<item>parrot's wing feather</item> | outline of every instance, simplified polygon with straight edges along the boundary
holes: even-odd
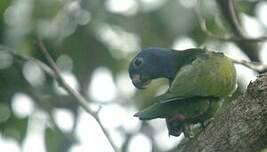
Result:
[[[174,98],[169,98],[159,102],[163,104],[165,103],[174,102],[181,101],[186,98],[182,97],[172,97]]]
[[[173,94],[168,91],[167,92],[161,95],[156,97],[155,100],[154,104],[155,103],[163,103],[161,104],[175,101],[177,102],[178,101],[182,101],[187,97],[178,96],[175,94]]]
[[[165,107],[169,107],[167,106],[169,105],[164,103],[172,102],[170,101],[176,97],[172,97],[172,94],[169,94],[167,91],[165,94],[158,96],[153,99],[152,98],[154,104],[153,104],[149,106],[143,110],[135,114],[134,116],[138,117],[143,120],[147,120],[157,118],[164,118],[168,117],[168,108]],[[177,98],[179,97],[175,98],[177,99],[176,101],[185,99],[183,98]]]
[[[186,97],[202,96],[203,97],[207,96],[222,97],[226,96],[233,92],[235,88],[236,82],[236,72],[233,63],[225,56],[221,53],[207,52],[197,56],[195,60],[190,64],[185,65],[179,70],[168,91],[168,92],[177,96]]]
[[[166,118],[171,117],[176,114],[180,114],[184,116],[186,117],[184,118],[191,118],[202,113],[206,111],[210,105],[210,98],[207,97],[203,98],[194,97],[190,98],[172,98],[172,100],[161,100],[163,96],[160,96],[155,98],[156,101],[152,105],[137,113],[133,116],[139,117],[142,120],[148,120],[158,118]]]

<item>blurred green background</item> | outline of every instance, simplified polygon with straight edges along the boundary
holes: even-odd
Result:
[[[204,47],[225,52],[230,56],[237,59],[256,60],[249,54],[243,53],[242,43],[222,41],[210,37],[200,29],[198,21],[194,12],[196,0],[0,0],[0,141],[0,152],[29,152],[33,151],[46,152],[82,152],[87,151],[110,152],[112,149],[96,121],[73,101],[74,99],[52,78],[44,71],[40,65],[30,59],[32,57],[47,63],[36,43],[36,37],[42,38],[48,49],[62,71],[63,76],[70,85],[88,99],[90,108],[97,111],[100,104],[102,108],[99,113],[100,120],[107,130],[120,151],[139,152],[162,151],[175,151],[175,147],[179,143],[183,136],[177,138],[169,137],[163,120],[155,120],[147,122],[142,122],[132,116],[137,110],[147,105],[147,101],[156,94],[162,93],[166,88],[165,79],[154,82],[145,91],[138,91],[132,85],[128,77],[127,68],[130,60],[141,48],[152,47],[161,47],[177,49],[185,49],[195,47]],[[237,0],[241,23],[249,37],[258,37],[264,35],[267,27],[267,2],[254,0]],[[202,0],[200,9],[207,22],[209,30],[217,35],[231,34],[231,30],[223,16],[215,0],[206,1]],[[255,79],[256,73],[237,64],[241,93],[251,80]],[[256,49],[250,51],[258,51],[256,59],[267,64],[267,43],[260,42]]]

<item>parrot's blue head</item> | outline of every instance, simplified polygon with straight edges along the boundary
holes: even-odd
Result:
[[[134,58],[130,63],[128,71],[133,83],[135,87],[139,89],[143,89],[146,87],[143,87],[147,85],[152,81],[150,80],[163,77],[165,78],[172,79],[174,78],[176,73],[176,69],[173,62],[175,61],[174,57],[172,53],[173,52],[168,49],[158,48],[148,48],[140,51]]]

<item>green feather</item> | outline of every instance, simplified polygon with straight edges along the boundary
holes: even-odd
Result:
[[[138,117],[142,120],[148,120],[158,118],[168,118],[178,113],[183,115],[188,119],[186,120],[190,122],[201,121],[206,118],[201,116],[204,114],[210,109],[208,108],[213,108],[217,109],[219,105],[217,101],[218,101],[218,98],[206,97],[194,97],[190,98],[183,98],[185,99],[179,98],[173,98],[172,102],[170,99],[166,102],[162,102],[156,101],[157,103],[154,104],[135,114],[134,116]],[[156,100],[160,100],[160,98],[155,98]]]
[[[174,96],[190,97],[195,96],[203,96],[224,97],[232,93],[236,88],[236,72],[232,61],[221,53],[210,52],[206,52],[202,54],[195,57],[197,58],[190,64],[184,66],[179,70],[168,91],[170,93]]]

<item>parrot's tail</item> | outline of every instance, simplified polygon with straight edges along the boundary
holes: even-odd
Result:
[[[161,106],[163,106],[159,104],[155,104],[146,108],[142,111],[138,112],[139,113],[134,114],[134,117],[139,117],[140,120],[149,120],[157,118],[165,118],[163,117],[162,117],[158,111],[160,108],[161,110]]]

